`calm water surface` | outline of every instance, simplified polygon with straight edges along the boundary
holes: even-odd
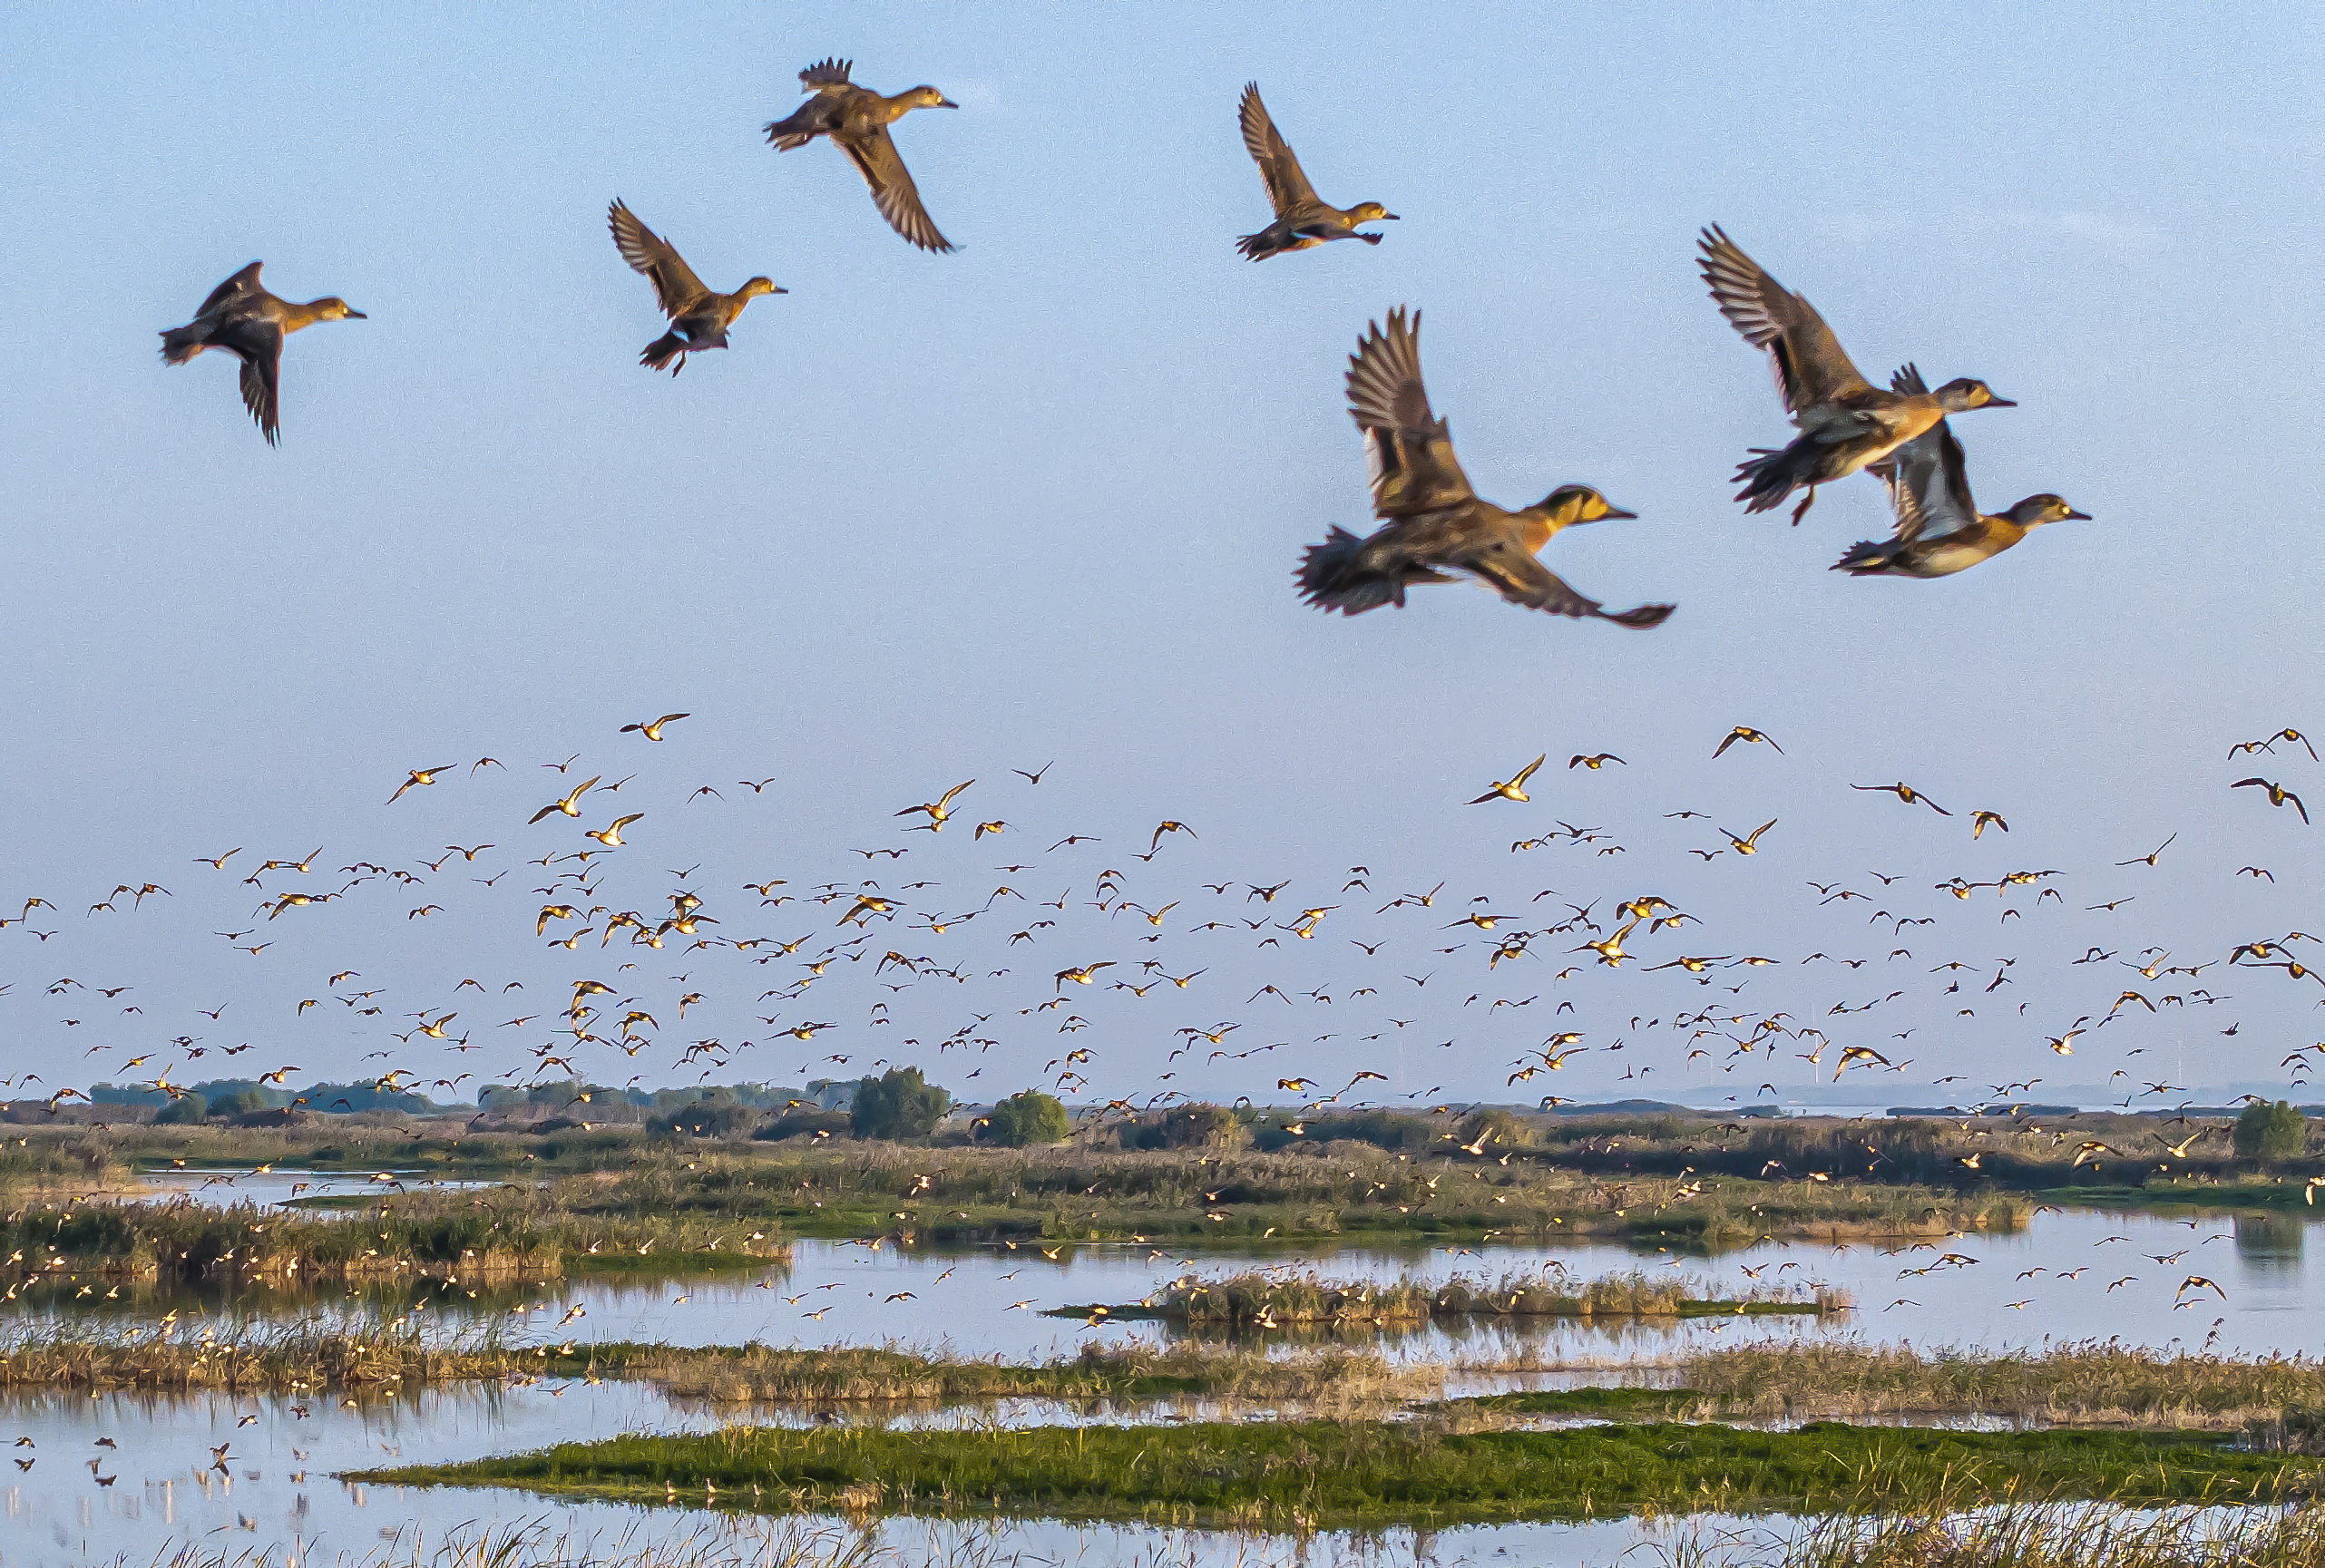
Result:
[[[1841,1316],[1699,1320],[1675,1326],[1557,1321],[1438,1325],[1363,1339],[1407,1357],[1486,1356],[1519,1344],[1587,1359],[1628,1360],[1743,1339],[1841,1337],[1997,1349],[2106,1336],[2158,1348],[2176,1342],[2235,1354],[2325,1349],[2325,1244],[2307,1245],[2320,1222],[2281,1214],[2208,1215],[2193,1221],[2071,1211],[2042,1213],[2017,1233],[1971,1233],[1909,1247],[1772,1242],[1708,1260],[1606,1245],[1195,1254],[1102,1245],[939,1251],[803,1241],[785,1266],[690,1279],[599,1277],[521,1288],[321,1290],[258,1285],[186,1291],[109,1283],[71,1279],[44,1282],[7,1305],[15,1313],[98,1312],[118,1320],[179,1310],[288,1319],[317,1314],[398,1312],[422,1300],[445,1326],[495,1326],[515,1339],[650,1340],[685,1346],[754,1341],[784,1349],[888,1344],[1017,1359],[1073,1353],[1086,1339],[1160,1341],[1173,1331],[1153,1323],[1083,1324],[1039,1315],[1060,1305],[1136,1302],[1188,1271],[1211,1275],[1259,1267],[1344,1281],[1536,1275],[1559,1268],[1580,1279],[1628,1271],[1672,1271],[1718,1294],[1766,1286],[1834,1286],[1851,1292],[1858,1308]]]
[[[1017,1360],[1074,1353],[1086,1340],[1160,1342],[1171,1332],[1157,1323],[1086,1325],[1035,1315],[1047,1306],[1135,1300],[1190,1270],[1209,1274],[1260,1266],[1345,1280],[1528,1274],[1559,1266],[1578,1276],[1664,1268],[1730,1291],[1752,1284],[1828,1284],[1851,1291],[1860,1308],[1840,1318],[1430,1327],[1376,1340],[1400,1358],[1491,1358],[1521,1350],[1596,1366],[1650,1362],[1710,1344],[1853,1339],[1999,1349],[2093,1337],[2242,1353],[2315,1353],[2325,1335],[2325,1245],[2311,1249],[2307,1217],[2208,1215],[2189,1221],[2080,1212],[2040,1214],[2024,1232],[1963,1236],[1914,1249],[1772,1243],[1705,1261],[1607,1246],[1199,1255],[1101,1246],[939,1252],[803,1242],[786,1266],[702,1281],[593,1280],[469,1297],[435,1290],[428,1309],[446,1329],[495,1326],[518,1343],[632,1339],[810,1348],[891,1344]],[[466,1458],[620,1431],[698,1428],[731,1417],[630,1385],[447,1388],[347,1409],[313,1398],[301,1420],[287,1398],[34,1397],[0,1402],[0,1446],[29,1436],[34,1469],[8,1472],[0,1505],[0,1566],[151,1559],[164,1543],[193,1540],[292,1553],[298,1563],[331,1563],[380,1545],[383,1532],[530,1519],[611,1541],[626,1531],[763,1530],[698,1510],[547,1505],[510,1494],[365,1488],[333,1481],[333,1473],[387,1463]],[[902,1521],[883,1527],[882,1541],[912,1559],[970,1545],[1043,1563],[1291,1560],[1293,1545],[1237,1537],[1033,1524],[972,1533]],[[1658,1535],[1625,1524],[1477,1530],[1314,1542],[1304,1561],[1607,1563]],[[409,1297],[247,1290],[227,1296],[132,1290],[104,1303],[67,1281],[15,1305],[17,1312],[61,1318],[99,1308],[116,1324],[165,1310],[275,1319],[406,1309]],[[1030,1401],[1001,1412],[1017,1422],[1079,1418],[1060,1407]],[[210,1468],[212,1446],[229,1446],[228,1475]]]

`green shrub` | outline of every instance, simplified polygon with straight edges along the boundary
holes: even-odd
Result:
[[[1138,1149],[1232,1149],[1241,1146],[1249,1136],[1241,1120],[1231,1108],[1215,1104],[1201,1103],[1174,1107],[1158,1121],[1124,1127],[1121,1136],[1124,1147]]]
[[[1037,1089],[1029,1088],[997,1104],[979,1129],[980,1137],[1007,1147],[1017,1148],[1065,1142],[1071,1135],[1070,1121],[1061,1101]]]
[[[754,1130],[766,1117],[765,1111],[729,1101],[721,1102],[707,1099],[647,1120],[647,1129],[651,1134],[689,1135],[699,1137],[738,1137]]]
[[[2254,1100],[2241,1113],[2234,1126],[2233,1142],[2237,1155],[2269,1160],[2285,1159],[2301,1154],[2305,1141],[2305,1119],[2290,1103],[2281,1100],[2270,1105]]]
[[[758,1141],[777,1142],[798,1136],[812,1136],[817,1134],[837,1136],[853,1133],[853,1120],[847,1113],[818,1110],[811,1106],[803,1106],[784,1111],[757,1129],[750,1136]]]
[[[1437,1133],[1421,1118],[1380,1110],[1306,1118],[1299,1125],[1303,1130],[1295,1134],[1288,1126],[1261,1124],[1253,1128],[1253,1142],[1264,1153],[1294,1145],[1314,1146],[1337,1140],[1361,1141],[1392,1152],[1428,1150],[1437,1142]]]
[[[1465,1119],[1460,1130],[1465,1144],[1483,1144],[1490,1149],[1501,1152],[1535,1147],[1540,1141],[1537,1128],[1509,1110],[1494,1108],[1479,1112]]]
[[[877,1078],[865,1077],[856,1086],[850,1122],[857,1137],[886,1139],[915,1138],[927,1136],[951,1108],[952,1097],[946,1089],[927,1084],[919,1066],[891,1069]]]
[[[201,1123],[210,1114],[210,1105],[205,1096],[198,1093],[186,1093],[158,1111],[153,1119],[156,1125],[192,1125]]]

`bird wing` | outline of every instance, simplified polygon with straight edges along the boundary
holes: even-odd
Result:
[[[609,224],[614,241],[625,262],[653,283],[659,305],[667,317],[676,319],[710,292],[672,246],[648,228],[618,200],[609,208]]]
[[[1345,378],[1351,412],[1366,441],[1369,481],[1378,517],[1392,518],[1440,510],[1473,499],[1476,494],[1456,458],[1447,424],[1433,416],[1423,384],[1417,350],[1418,313],[1409,317],[1402,306],[1389,313],[1386,327],[1373,324],[1353,357]]]
[[[1261,171],[1272,204],[1278,217],[1288,215],[1299,207],[1318,204],[1317,197],[1294,153],[1275,125],[1254,83],[1247,83],[1239,104],[1239,118],[1245,146]]]
[[[1947,538],[1978,527],[1980,518],[1967,480],[1965,453],[1946,419],[1898,450],[1881,474],[1888,483],[1896,521],[1896,538],[1902,542]]]
[[[270,320],[250,317],[230,322],[213,340],[213,346],[225,348],[241,358],[240,390],[245,405],[271,445],[278,440],[278,363],[284,335],[279,325]]]
[[[1578,618],[1599,614],[1600,603],[1579,594],[1531,555],[1506,538],[1487,540],[1452,562],[1496,589],[1508,602],[1548,613]]]
[[[867,182],[879,210],[898,234],[918,248],[945,253],[955,248],[938,230],[923,206],[915,185],[885,126],[875,126],[867,133],[832,137],[843,147]]]
[[[1797,424],[1805,412],[1872,390],[1820,315],[1805,298],[1786,289],[1714,226],[1702,232],[1700,265],[1703,276],[1718,307],[1749,344],[1770,352],[1780,391]]]
[[[196,313],[196,319],[212,316],[243,297],[264,292],[260,280],[262,261],[253,261],[221,283],[210,292]]]

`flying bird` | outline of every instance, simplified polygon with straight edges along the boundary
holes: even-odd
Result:
[[[2294,805],[2305,824],[2310,821],[2304,805],[2300,797],[2281,784],[2257,776],[2238,780],[2230,788],[2260,787],[2266,791],[2268,800],[2272,807],[2281,807],[2289,802]]]
[[[955,785],[946,792],[935,802],[909,806],[892,814],[900,817],[918,813],[926,814],[930,820],[925,825],[928,831],[939,831],[951,815],[950,808],[954,799],[976,781],[971,779]]]
[[[579,803],[581,796],[598,783],[601,775],[593,775],[577,785],[564,796],[540,809],[530,818],[528,825],[537,824],[549,815],[558,813],[576,818],[580,816]]]
[[[1783,755],[1783,748],[1764,733],[1745,726],[1735,726],[1720,742],[1714,754],[1715,760],[1738,741],[1753,744],[1764,744],[1779,755]]]
[[[280,355],[285,336],[317,322],[366,318],[337,297],[325,297],[303,305],[283,300],[260,285],[261,262],[255,260],[217,287],[207,297],[190,324],[161,332],[163,362],[171,365],[183,365],[210,348],[222,349],[241,359],[240,391],[246,407],[270,445],[278,443],[278,385]]]
[[[1931,579],[1960,572],[2018,544],[2033,528],[2059,521],[2089,519],[2055,492],[2029,494],[1999,515],[1982,514],[1975,503],[1967,477],[1965,453],[1949,422],[1942,419],[1901,447],[1882,468],[1895,517],[1893,538],[1885,541],[1859,541],[1830,568],[1859,576],[1889,575]],[[1909,365],[1893,376],[1893,389],[1907,395],[1922,395],[1927,390],[1917,369]]]
[[[1448,424],[1431,411],[1418,359],[1418,317],[1401,307],[1389,313],[1386,329],[1373,323],[1353,357],[1346,379],[1351,412],[1364,438],[1374,513],[1382,525],[1363,539],[1335,525],[1324,543],[1309,547],[1294,576],[1306,603],[1351,616],[1390,603],[1402,609],[1408,586],[1452,580],[1449,573],[1466,573],[1496,590],[1509,603],[1571,618],[1595,617],[1634,628],[1654,627],[1667,618],[1675,607],[1656,603],[1610,614],[1551,573],[1535,557],[1562,529],[1603,519],[1633,517],[1588,485],[1564,484],[1533,505],[1512,512],[1477,497],[1455,455]]]
[[[1367,200],[1343,210],[1321,201],[1296,158],[1271,119],[1255,82],[1246,84],[1239,104],[1239,120],[1245,146],[1260,170],[1276,218],[1265,229],[1237,239],[1237,250],[1254,261],[1342,239],[1359,239],[1370,245],[1380,244],[1382,235],[1357,231],[1360,224],[1398,219],[1380,203]]]
[[[621,726],[619,734],[639,733],[650,742],[660,742],[663,738],[662,730],[667,725],[689,717],[691,714],[679,712],[663,715],[650,721],[643,721]]]
[[[1875,793],[1893,793],[1902,803],[1910,804],[1920,803],[1927,805],[1940,815],[1951,816],[1951,813],[1906,784],[1900,782],[1889,785],[1864,785],[1852,784],[1849,786],[1853,790]]]
[[[435,781],[435,775],[455,765],[439,765],[433,767],[410,769],[406,779],[391,796],[387,804],[392,804],[412,787],[432,785]]]
[[[899,235],[916,247],[940,253],[955,249],[934,225],[890,134],[889,126],[914,109],[960,106],[932,85],[920,85],[889,97],[851,83],[852,61],[828,58],[800,72],[799,79],[810,100],[787,118],[765,126],[766,138],[779,151],[791,151],[824,135],[846,154],[865,180],[881,214]]]
[[[1721,312],[1753,347],[1768,350],[1787,413],[1802,433],[1781,451],[1758,450],[1736,472],[1748,512],[1773,510],[1799,487],[1808,493],[1792,515],[1796,526],[1813,502],[1817,487],[1877,464],[1952,414],[1987,406],[2014,406],[1977,379],[1959,378],[1931,394],[1877,390],[1856,369],[1827,324],[1804,297],[1788,290],[1734,243],[1717,225],[1701,231],[1699,264],[1703,278]]]
[[[643,813],[625,814],[617,818],[605,829],[588,832],[584,835],[611,848],[619,847],[625,842],[620,835],[624,827],[642,818]]]
[[[641,351],[640,364],[652,372],[668,368],[674,378],[682,370],[689,353],[729,347],[728,333],[753,298],[788,292],[763,276],[750,277],[732,294],[710,290],[669,242],[651,231],[618,199],[609,208],[610,230],[624,261],[653,284],[659,307],[670,323],[669,330]]]
[[[1524,791],[1524,784],[1546,761],[1547,754],[1542,754],[1520,769],[1509,780],[1491,782],[1486,793],[1467,803],[1472,804],[1483,803],[1498,798],[1524,803],[1531,798]]]

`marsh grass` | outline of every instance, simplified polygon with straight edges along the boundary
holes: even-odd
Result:
[[[1939,1499],[1932,1507],[1890,1514],[1839,1514],[1817,1520],[1789,1536],[1771,1537],[1757,1532],[1691,1530],[1658,1551],[1663,1568],[2315,1568],[2325,1563],[2325,1510],[2313,1505],[2215,1510],[2179,1507],[2133,1509],[2107,1504],[2044,1505],[2019,1500],[1982,1507],[1973,1496]]]
[[[1824,1286],[1755,1288],[1742,1296],[1714,1297],[1708,1283],[1636,1271],[1584,1281],[1548,1273],[1506,1274],[1492,1283],[1461,1275],[1434,1284],[1408,1276],[1386,1282],[1333,1281],[1312,1275],[1292,1278],[1255,1271],[1219,1279],[1183,1278],[1138,1303],[1100,1308],[1053,1310],[1052,1315],[1147,1318],[1200,1326],[1338,1325],[1359,1329],[1443,1318],[1609,1317],[1645,1319],[1798,1313],[1822,1316],[1848,1310],[1853,1302],[1845,1291]]]
[[[2008,1193],[1898,1183],[1843,1169],[1821,1181],[1691,1173],[1681,1155],[1696,1143],[1663,1139],[1647,1150],[1658,1170],[1631,1168],[1626,1152],[1587,1141],[1470,1154],[1451,1135],[1394,1150],[1354,1139],[1296,1142],[1277,1152],[1123,1149],[1077,1143],[1027,1150],[837,1141],[767,1143],[660,1138],[631,1126],[569,1127],[549,1134],[464,1130],[461,1123],[367,1115],[289,1127],[83,1127],[33,1131],[19,1154],[70,1149],[55,1168],[191,1165],[404,1172],[545,1190],[557,1212],[607,1226],[624,1222],[647,1232],[690,1223],[819,1238],[882,1234],[936,1244],[1015,1240],[1252,1243],[1264,1241],[1539,1240],[1595,1235],[1696,1249],[1747,1244],[1763,1236],[1833,1239],[1914,1235],[2023,1224],[2030,1205]],[[1718,1135],[1706,1123],[1691,1136]]]
[[[678,1399],[893,1411],[1017,1398],[1055,1399],[1091,1407],[1128,1407],[1180,1398],[1378,1413],[1443,1392],[1442,1367],[1394,1363],[1376,1354],[1337,1350],[1278,1358],[1186,1347],[1084,1346],[1079,1353],[1036,1364],[942,1358],[894,1348],[795,1350],[750,1346],[699,1349],[635,1343],[512,1343],[495,1321],[442,1332],[406,1313],[388,1327],[316,1317],[300,1321],[187,1320],[165,1337],[148,1323],[99,1327],[38,1318],[0,1325],[0,1389],[40,1388],[375,1393],[461,1382],[622,1379],[644,1382]]]
[[[1375,1354],[1337,1351],[1279,1358],[1173,1347],[1085,1345],[1079,1354],[1033,1365],[933,1358],[895,1349],[784,1350],[757,1347],[702,1350],[655,1346],[596,1347],[587,1352],[590,1367],[607,1375],[647,1380],[673,1397],[727,1403],[753,1402],[814,1407],[923,1407],[1014,1398],[1043,1398],[1105,1406],[1128,1406],[1179,1398],[1374,1411],[1441,1393],[1446,1377],[1441,1366],[1397,1364]]]
[[[249,1320],[227,1326],[190,1324],[167,1335],[142,1324],[93,1335],[76,1326],[19,1320],[0,1329],[0,1388],[133,1389],[172,1392],[220,1389],[237,1392],[397,1390],[444,1382],[532,1375],[543,1356],[505,1346],[493,1324],[446,1337],[411,1331],[356,1330],[313,1321],[283,1325]]]
[[[383,1186],[378,1196],[320,1209],[191,1203],[26,1202],[0,1218],[0,1246],[15,1259],[1,1271],[18,1290],[50,1277],[91,1275],[112,1280],[151,1278],[182,1281],[227,1278],[286,1285],[321,1281],[434,1280],[461,1283],[552,1279],[568,1273],[642,1271],[663,1273],[762,1266],[787,1256],[785,1245],[762,1226],[646,1203],[594,1204],[605,1183],[581,1178],[539,1187],[504,1186],[480,1192]]]
[[[914,1430],[735,1427],[709,1434],[620,1437],[473,1463],[363,1472],[346,1478],[384,1484],[513,1486],[553,1495],[742,1508],[1067,1518],[1288,1529],[1376,1528],[1696,1512],[1744,1513],[1924,1510],[1934,1502],[2105,1501],[2126,1505],[2262,1505],[2308,1496],[2317,1466],[2190,1436],[2075,1430],[2004,1433],[1812,1424],[1785,1431],[1676,1424],[1598,1425],[1548,1431],[1460,1431],[1417,1421],[1309,1420],[1152,1426]]]
[[[1763,1418],[1983,1415],[2047,1424],[2239,1430],[2278,1418],[2286,1408],[2325,1407],[2325,1361],[2301,1356],[2243,1358],[2169,1354],[2095,1340],[2052,1345],[2041,1352],[1932,1351],[1859,1344],[1733,1347],[1685,1359],[1680,1380],[1727,1415]]]

